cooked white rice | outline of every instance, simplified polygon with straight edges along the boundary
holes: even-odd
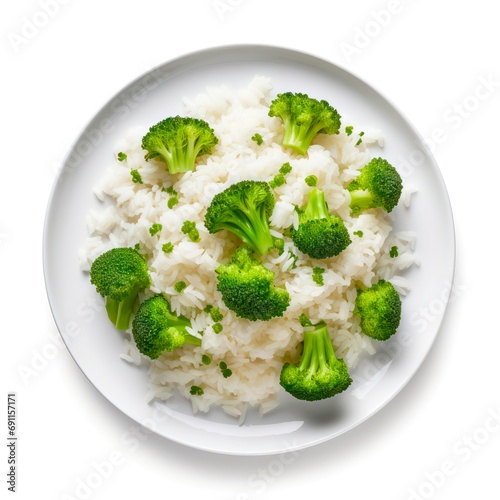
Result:
[[[274,95],[269,78],[255,76],[247,87],[236,91],[227,87],[212,88],[192,99],[185,99],[185,115],[205,119],[214,129],[219,141],[212,154],[198,159],[196,169],[183,175],[172,176],[156,161],[145,162],[140,140],[151,124],[131,132],[116,148],[115,153],[125,152],[128,160],[112,164],[95,189],[98,198],[112,200],[108,208],[87,214],[89,237],[80,253],[82,269],[88,271],[93,260],[111,247],[140,245],[141,252],[148,253],[152,286],[147,295],[161,292],[169,296],[173,310],[191,318],[193,336],[203,332],[201,347],[186,346],[152,361],[138,353],[129,331],[121,357],[134,364],[147,363],[150,389],[147,398],[168,399],[177,389],[187,398],[191,398],[193,410],[207,412],[212,404],[219,405],[229,414],[242,419],[248,406],[258,406],[263,414],[276,406],[280,371],[286,354],[294,355],[304,332],[296,318],[304,311],[313,321],[326,320],[338,357],[342,357],[350,368],[354,368],[362,352],[375,353],[375,342],[360,332],[359,322],[353,313],[357,282],[369,286],[381,278],[391,281],[403,296],[408,289],[407,280],[397,274],[415,262],[413,251],[415,235],[409,232],[392,233],[392,218],[381,210],[370,210],[356,217],[351,217],[348,192],[343,188],[371,158],[367,146],[371,143],[383,144],[380,132],[366,129],[362,144],[356,146],[359,134],[346,135],[343,127],[339,135],[317,137],[305,158],[286,151],[279,145],[283,128],[280,119],[268,117],[269,104]],[[312,173],[318,177],[318,187],[324,190],[329,209],[344,220],[353,241],[338,257],[317,261],[300,253],[286,237],[285,252],[280,256],[273,252],[263,258],[263,264],[275,273],[275,283],[288,289],[292,301],[283,317],[264,322],[239,319],[224,304],[218,291],[215,269],[229,258],[238,245],[238,239],[224,231],[211,236],[204,226],[204,214],[214,195],[236,182],[248,179],[271,181],[285,161],[294,167],[283,185],[275,190],[277,202],[271,220],[273,234],[280,237],[282,230],[296,223],[294,205],[304,206],[309,188],[303,179]],[[215,334],[212,328],[213,320],[202,309],[209,304],[219,307],[224,316],[222,333]],[[195,221],[202,240],[194,244],[180,230],[185,220]],[[173,185],[180,202],[171,210],[167,206],[169,195],[161,189]],[[318,265],[324,268],[324,287],[312,281],[312,268]],[[232,376],[224,378],[218,365],[223,359],[232,371]],[[144,184],[132,183],[131,169],[139,169]],[[175,293],[174,284],[182,279],[189,285],[181,294]],[[162,224],[162,232],[152,237],[148,230],[154,222]],[[189,392],[192,385],[202,386],[204,395],[191,397]],[[175,245],[172,253],[164,254],[162,246],[166,241]],[[257,131],[265,142],[259,147],[251,138]],[[209,367],[202,363],[202,354],[209,354],[213,359]],[[412,189],[403,193],[402,203],[409,205]],[[398,246],[399,257],[389,258],[389,248]],[[290,252],[299,256],[295,264]],[[352,234],[361,229],[362,238]]]

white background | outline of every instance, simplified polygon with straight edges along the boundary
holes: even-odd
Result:
[[[491,284],[498,279],[497,252],[493,242],[498,229],[498,137],[500,109],[499,18],[491,1],[376,0],[347,1],[193,0],[189,1],[47,0],[45,15],[42,1],[3,2],[0,16],[2,164],[0,182],[0,234],[2,339],[7,340],[2,367],[2,407],[5,415],[7,391],[18,392],[18,499],[165,497],[243,500],[247,499],[302,498],[322,491],[325,497],[375,500],[499,498],[500,426],[491,415],[500,419],[498,291]],[[87,121],[122,87],[152,67],[193,50],[231,43],[265,43],[306,51],[338,63],[375,86],[403,111],[424,137],[428,138],[448,188],[456,222],[457,260],[455,287],[437,342],[419,372],[399,396],[368,421],[340,438],[286,457],[241,457],[219,456],[190,449],[150,434],[138,434],[135,446],[122,444],[139,428],[108,403],[88,382],[59,340],[45,294],[41,254],[44,213],[54,178],[66,151]],[[81,487],[104,461],[114,461],[113,468],[101,469],[101,480],[90,489]],[[7,448],[2,445],[0,490],[6,491]]]

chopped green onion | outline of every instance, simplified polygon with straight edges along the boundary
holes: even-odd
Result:
[[[204,392],[202,388],[198,386],[194,385],[190,387],[190,394],[193,395],[200,396],[204,394]]]
[[[152,237],[162,230],[162,224],[156,223],[154,223],[149,229],[149,233],[150,233]]]
[[[172,243],[170,242],[168,242],[162,245],[162,251],[167,254],[172,252],[174,247]]]
[[[323,275],[325,270],[319,266],[315,266],[313,269],[313,273],[312,277],[313,281],[319,285],[324,285],[324,280]]]
[[[187,286],[186,282],[182,281],[180,281],[174,284],[174,290],[178,293],[182,293]]]
[[[260,146],[261,144],[262,146],[263,140],[261,134],[257,133],[256,133],[250,138],[255,142]]]

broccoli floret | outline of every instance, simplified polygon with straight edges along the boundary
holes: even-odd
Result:
[[[367,289],[358,289],[354,312],[360,319],[361,330],[368,336],[377,340],[386,340],[394,334],[399,326],[401,318],[402,303],[398,293],[390,282],[381,279],[374,285]]]
[[[303,350],[300,361],[296,364],[285,363],[280,373],[280,385],[295,398],[308,401],[315,401],[329,398],[347,389],[352,381],[345,363],[342,359],[337,359],[325,322],[321,321],[304,331],[304,341]]]
[[[315,136],[319,133],[330,134],[338,134],[341,123],[341,118],[337,111],[324,100],[319,101],[310,97],[306,94],[286,92],[278,95],[276,99],[271,102],[269,116],[281,118],[285,128],[283,142],[283,146],[290,148],[296,152],[303,155],[305,154]]]
[[[139,301],[138,294],[150,285],[150,279],[147,265],[143,257],[133,248],[113,248],[96,258],[92,264],[90,271],[90,281],[95,286],[98,293],[105,298],[106,311],[111,322],[120,330],[125,330],[129,328],[131,316]]]
[[[262,255],[270,251],[275,245],[269,229],[269,219],[274,209],[275,201],[270,188],[266,182],[260,181],[242,181],[232,185],[214,197],[211,204],[208,208],[205,217],[205,226],[212,235],[221,230],[225,229],[233,233],[240,238],[243,242]]]
[[[183,173],[194,169],[195,161],[198,156],[210,153],[212,149],[218,142],[213,130],[208,123],[202,120],[188,117],[175,116],[167,118],[152,126],[142,140],[142,149],[148,152],[145,156],[146,160],[158,157],[164,160],[170,173]]]
[[[338,255],[351,243],[351,239],[342,219],[338,216],[329,214],[323,191],[313,187],[309,193],[308,201],[304,209],[297,209],[299,217],[298,229],[292,228],[291,235],[293,242],[300,251],[316,259],[323,259]]]
[[[152,359],[157,359],[165,350],[170,352],[175,349],[183,346],[184,344],[201,345],[201,339],[192,335],[187,332],[186,328],[192,327],[190,321],[182,315],[178,316],[172,312],[169,302],[161,295],[155,295],[142,303],[137,312],[132,323],[132,332],[134,340],[140,352]]]
[[[281,317],[290,303],[290,296],[285,289],[273,286],[274,274],[251,256],[251,251],[245,247],[240,247],[233,255],[228,264],[220,265],[216,270],[218,281],[217,291],[221,292],[223,301],[228,308],[236,313],[238,317],[245,318],[253,321],[260,320],[266,321],[274,317]]]
[[[127,158],[127,154],[123,153],[124,152],[119,152],[117,155],[117,157],[118,161],[122,162],[126,160]]]
[[[374,158],[360,170],[359,176],[348,184],[347,189],[350,193],[351,198],[350,207],[355,214],[363,211],[367,209],[381,207],[387,212],[391,212],[398,202],[402,191],[402,180],[396,169],[384,159],[380,158]]]

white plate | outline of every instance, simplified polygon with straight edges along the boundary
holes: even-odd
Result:
[[[452,215],[446,189],[438,168],[419,135],[395,107],[370,86],[338,66],[310,55],[286,49],[263,46],[230,46],[200,51],[171,61],[143,75],[124,89],[105,105],[77,139],[54,186],[47,212],[44,236],[44,267],[47,292],[55,321],[66,345],[78,365],[98,391],[128,416],[162,436],[195,448],[222,453],[244,455],[261,455],[301,449],[333,438],[353,428],[377,412],[403,388],[419,368],[435,340],[447,303],[454,272],[455,245]],[[244,87],[256,73],[270,77],[276,92],[299,91],[329,101],[351,125],[380,127],[385,138],[383,153],[401,172],[405,182],[416,185],[420,191],[413,197],[410,211],[400,206],[395,210],[396,228],[415,231],[418,235],[417,252],[422,264],[405,275],[411,280],[412,291],[403,300],[404,313],[400,330],[391,340],[379,344],[377,354],[362,359],[352,374],[355,381],[348,391],[329,400],[314,403],[302,402],[283,394],[279,408],[264,416],[250,411],[243,426],[217,409],[206,415],[192,415],[189,403],[181,397],[164,403],[146,404],[147,381],[145,371],[121,360],[122,340],[109,324],[105,312],[96,310],[100,302],[95,290],[78,267],[77,253],[87,236],[85,217],[90,209],[102,210],[91,190],[113,158],[113,147],[129,129],[138,125],[148,127],[166,116],[183,112],[181,97],[197,95],[208,86]]]

